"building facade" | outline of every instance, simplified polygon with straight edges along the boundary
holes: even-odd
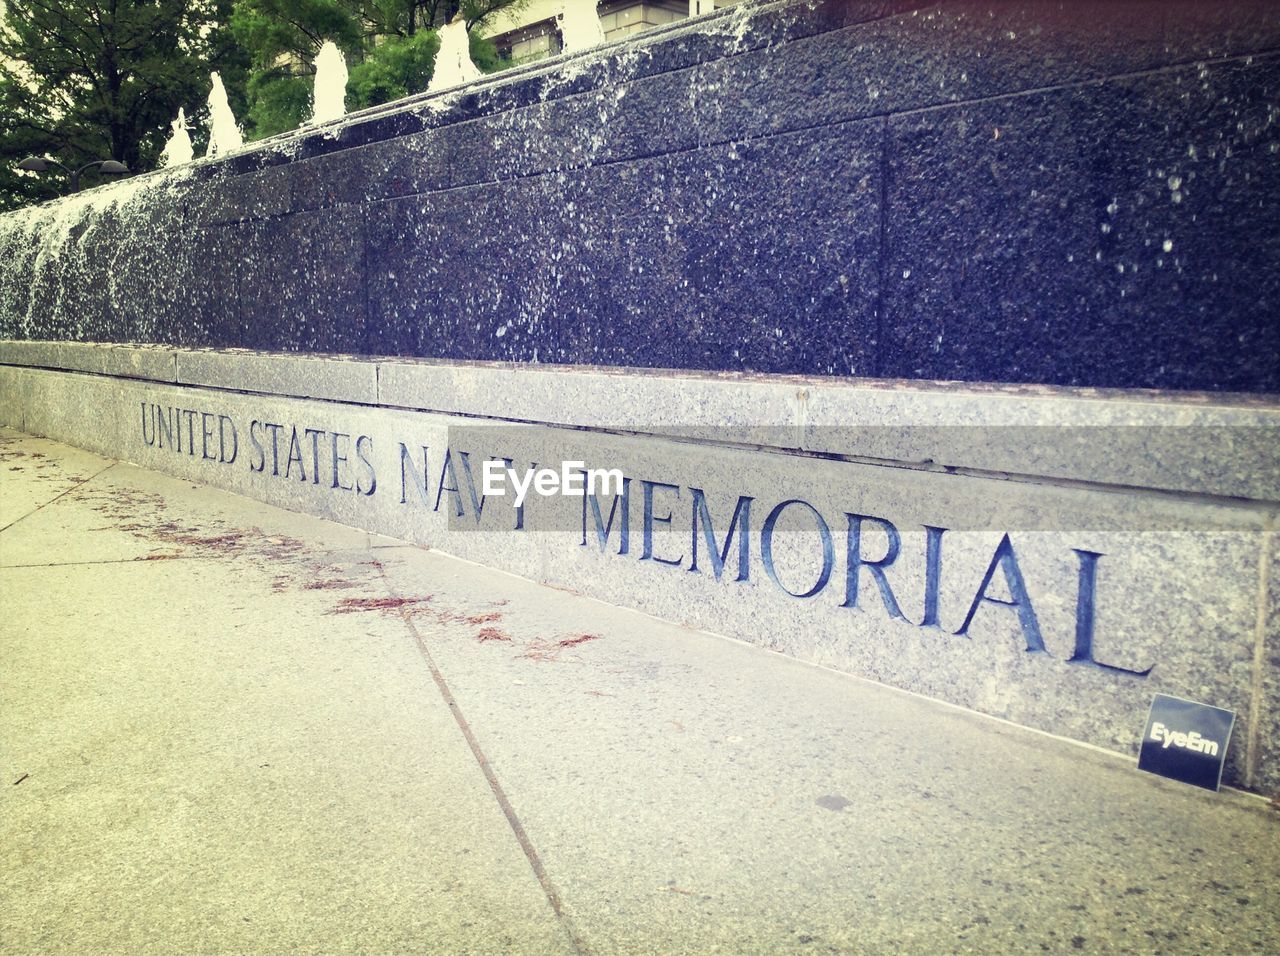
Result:
[[[561,53],[562,43],[556,20],[564,5],[564,0],[532,0],[514,11],[497,16],[486,28],[486,35],[495,42],[502,57],[516,64],[534,61]],[[735,5],[743,0],[605,0],[596,7],[607,40],[611,42],[692,16],[702,15],[715,9]]]

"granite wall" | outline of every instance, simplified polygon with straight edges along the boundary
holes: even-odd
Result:
[[[737,371],[1260,392],[1280,392],[1280,126],[1280,6],[1269,3],[793,1],[748,5],[591,53],[522,68],[448,94],[413,99],[323,128],[267,141],[231,158],[131,180],[41,208],[0,216],[0,338],[72,340]]]
[[[756,377],[384,359],[0,340],[0,423],[202,483],[412,542],[492,567],[1117,752],[1135,754],[1153,694],[1165,693],[1226,707],[1238,715],[1225,766],[1227,782],[1269,794],[1280,791],[1280,601],[1275,531],[1280,490],[1280,402],[1237,396],[1120,394],[1030,386],[914,386],[825,378]],[[617,468],[626,482],[588,497],[530,495],[517,508],[512,487],[489,488],[484,463],[505,461],[524,474],[532,467]]]

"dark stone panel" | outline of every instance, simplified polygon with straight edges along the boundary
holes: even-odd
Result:
[[[826,0],[735,9],[580,57],[529,66],[457,94],[419,98],[189,170],[189,177],[119,211],[109,204],[28,230],[23,213],[0,219],[0,333],[8,335],[830,374],[874,374],[1107,385],[1278,390],[1275,104],[1280,5],[1094,2],[1001,3]]]
[[[240,224],[226,239],[236,245],[240,334],[244,347],[293,351],[366,352],[365,230],[363,209],[355,207],[301,213],[276,220]]]
[[[36,308],[33,294],[35,289],[36,262],[41,250],[41,245],[24,219],[19,219],[20,213],[12,213],[8,222],[0,219],[0,334],[19,339],[36,339],[44,337],[39,332],[39,313]]]
[[[169,325],[175,332],[168,340],[177,346],[233,346],[227,331],[239,322],[239,301],[236,284],[234,235],[237,227],[217,227],[209,229],[183,229],[174,242],[174,269],[156,286],[156,315],[172,315],[175,319]]]
[[[1164,42],[1169,4],[1161,0],[1042,0],[1026,3],[996,2],[945,4],[934,11],[899,18],[908,49],[919,46],[919,60],[909,56],[906,66],[916,72],[900,72],[897,78],[913,89],[912,107],[959,101],[1078,82],[1161,67],[1175,61]]]
[[[0,269],[4,321],[0,334],[27,338],[203,344],[199,330],[208,327],[227,329],[234,313],[234,288],[225,277],[226,258],[221,250],[190,251],[201,231],[183,224],[181,206],[160,201],[105,207],[94,214],[61,224],[47,223],[40,231],[2,231],[6,268]]]
[[[687,184],[674,178],[671,160],[665,158],[587,170],[573,174],[572,205],[561,243],[566,254],[557,272],[570,274],[566,284],[590,306],[563,318],[556,362],[653,367],[678,367],[681,354],[688,354],[697,368],[704,358],[688,345],[702,327],[693,317],[694,292],[689,287],[686,273],[689,237],[688,211],[680,206],[688,197]],[[693,169],[702,168],[708,157],[689,153],[685,158]]]
[[[449,181],[451,143],[441,131],[431,130],[380,143],[346,150],[300,162],[293,167],[289,181],[292,191],[291,206],[295,211],[363,203],[384,198],[430,191],[446,187]]]
[[[685,72],[654,76],[603,91],[594,102],[584,105],[589,117],[594,106],[597,119],[594,134],[599,138],[593,162],[615,162],[711,144],[699,123],[701,102],[709,93],[699,87],[689,85],[701,81]]]
[[[651,35],[650,42],[645,43],[643,54],[630,65],[625,78],[639,78],[675,70],[681,70],[763,48],[773,48],[790,41],[837,29],[843,26],[875,20],[908,10],[933,6],[938,0],[810,0],[803,3],[779,3],[726,8],[692,23],[679,22]],[[620,48],[617,59],[622,62],[629,51],[630,44]]]
[[[240,253],[235,241],[239,226],[219,226],[205,229],[187,228],[175,236],[173,268],[165,273],[152,294],[155,304],[153,314],[171,318],[166,324],[170,334],[153,340],[189,347],[205,346],[235,347],[239,339],[239,305],[235,277],[236,256]]]
[[[369,313],[371,327],[377,330],[375,351],[392,354],[414,354],[447,358],[543,361],[557,352],[557,320],[585,304],[577,290],[561,286],[553,266],[565,252],[550,242],[552,223],[564,209],[564,185],[554,176],[438,193],[373,204],[369,209]]]
[[[619,82],[613,86],[464,123],[441,131],[452,143],[452,186],[518,178],[543,172],[574,169],[698,146],[698,133],[688,75],[669,74],[632,82]]]
[[[726,146],[572,173],[557,173],[379,204],[370,210],[370,315],[383,350],[453,358],[556,361],[660,367],[865,374],[871,371],[878,286],[882,122],[872,121],[805,136]]]
[[[182,223],[177,216],[150,216],[131,220],[123,232],[112,267],[108,302],[115,321],[97,339],[144,342],[193,347],[237,345],[239,331],[233,271],[236,251],[233,243],[228,241],[234,226],[199,227]]]
[[[1110,259],[1123,265],[1123,250],[1131,250],[1134,260],[1160,246],[1155,237],[1162,232],[1174,245],[1154,273],[1146,268],[1130,286],[1129,324],[1110,324],[1103,333],[1113,341],[1142,341],[1151,317],[1159,330],[1142,363],[1130,362],[1116,382],[1140,381],[1139,367],[1160,387],[1280,392],[1280,154],[1280,55],[1205,68],[1199,67],[1122,82],[1117,89],[1122,98],[1111,148],[1120,183],[1116,193],[1132,195],[1135,204]]]
[[[889,121],[884,325],[881,376],[973,380],[985,369],[995,380],[1073,383],[1094,358],[1093,323],[1105,316],[1112,302],[1111,264],[1095,261],[1113,189],[1093,177],[1103,171],[1104,140],[1115,124],[1101,111],[1118,107],[1118,99],[1108,90],[1095,87],[939,110]]]
[[[880,211],[881,122],[875,121],[825,131],[821,136],[794,136],[723,146],[588,172],[584,178],[578,214],[583,234],[582,253],[598,284],[601,308],[564,330],[562,361],[667,367],[835,374],[869,374],[872,364],[877,296]]]
[[[237,177],[262,171],[292,162],[296,156],[296,147],[297,137],[286,134],[287,138],[262,141],[267,145],[255,143],[246,150],[218,160],[214,167],[215,175],[210,178],[218,179],[222,177]]]
[[[874,18],[905,7],[924,5],[925,0],[838,0],[814,0],[806,3],[741,4],[731,8],[723,8],[695,21],[680,21],[665,27],[674,43],[661,43],[663,49],[655,50],[642,70],[646,73],[684,68],[763,47],[774,46],[795,39],[843,27],[850,16],[862,19]]]
[[[1222,0],[1218,2],[1204,2],[1200,0],[1170,0],[1166,9],[1166,41],[1171,57],[1178,61],[1219,58],[1259,53],[1280,49],[1280,4],[1272,0]]]
[[[929,9],[938,5],[939,0],[836,0],[830,4],[833,13],[838,10],[842,15],[832,26],[848,26],[882,19],[898,14],[912,11]],[[813,32],[825,32],[825,28]]]
[[[400,108],[384,109],[366,114],[354,114],[340,122],[318,127],[314,135],[300,135],[288,142],[286,149],[282,151],[282,159],[294,163],[343,151],[412,135],[428,130],[436,124],[428,120],[430,115],[409,109]]]
[[[339,141],[344,148],[351,146],[360,146],[382,141],[386,139],[410,136],[431,128],[435,125],[429,121],[430,113],[416,110],[384,106],[379,113],[370,116],[370,120],[351,123],[343,129]]]
[[[569,80],[554,72],[472,94],[463,105],[453,104],[438,117],[443,124],[466,123],[455,135],[463,158],[453,184],[490,181],[706,144],[1151,69],[1217,50],[1280,48],[1277,15],[1246,3],[1239,13],[1205,13],[1199,4],[1090,0],[1017,4],[959,2],[936,5],[904,2],[791,4],[756,12],[742,33],[675,30],[664,42],[647,44],[641,57],[631,45],[602,60],[576,61]],[[519,144],[532,133],[524,148],[488,159],[483,147],[492,142]],[[632,99],[613,110],[607,100],[621,92]],[[625,115],[626,122],[601,122],[615,112]],[[736,14],[731,9],[721,15],[727,25]]]
[[[821,137],[784,137],[587,170],[582,175],[551,174],[378,204],[370,212],[370,314],[383,351],[454,358],[600,363],[612,365],[866,374],[872,364],[876,302],[882,124],[874,121],[829,131]]]
[[[193,197],[190,212],[197,223],[207,224],[257,219],[286,214],[290,211],[290,182],[296,175],[295,167],[282,165],[236,175],[222,175],[203,183]]]
[[[117,305],[130,296],[133,284],[127,280],[128,261],[140,250],[130,239],[140,231],[144,232],[150,245],[171,219],[161,212],[131,207],[123,213],[118,207],[111,207],[93,217],[67,250],[57,270],[62,290],[59,306],[68,337],[79,340],[105,339],[115,341],[126,340],[132,330]],[[163,268],[163,259],[152,252],[147,257],[155,269]]]
[[[856,73],[840,64],[850,35],[815,46],[790,45],[784,53],[765,45],[793,41],[843,24],[846,16],[860,22],[921,4],[889,3],[829,4],[756,13],[741,39],[696,32],[667,43],[681,53],[680,60],[667,72],[654,72],[650,56],[637,59],[645,68],[618,70],[608,83],[593,82],[584,91],[537,100],[525,107],[482,116],[442,131],[454,142],[453,186],[516,178],[544,172],[626,160],[805,126],[820,125],[874,112],[872,101],[850,114],[848,84]],[[686,43],[693,39],[717,39],[719,53],[745,62],[737,70],[720,64],[701,68]],[[803,89],[798,101],[776,111],[771,97],[790,82]],[[829,96],[814,100],[813,91],[824,84],[832,86]],[[788,73],[800,57],[807,65],[803,76]],[[589,66],[590,73],[608,72],[608,62]]]
[[[394,141],[342,151],[302,161],[293,166],[289,181],[291,210],[296,211],[312,210],[363,203],[377,197],[381,191],[380,184],[373,176],[374,159],[364,151],[381,149],[390,155],[400,143]]]
[[[1074,385],[1280,391],[1280,230],[1280,183],[1275,172],[1280,139],[1274,104],[1280,101],[1280,59],[1168,71],[1105,85],[1092,85],[916,114],[890,122],[885,331],[882,374],[898,377],[1035,382]]]
[[[0,219],[0,338],[37,338],[27,320],[36,259],[40,247],[17,213],[13,213],[8,220]]]
[[[58,221],[44,220],[28,231],[21,231],[17,240],[19,261],[24,267],[16,278],[27,283],[26,290],[14,289],[14,310],[29,337],[76,341],[97,338],[104,333],[109,312],[107,302],[117,279],[110,266],[119,252],[119,219],[113,207],[98,213],[74,203],[61,205],[64,214]]]
[[[766,48],[715,62],[691,75],[691,82],[701,91],[695,120],[705,142],[718,142],[749,135],[792,130],[1059,85],[1150,69],[1171,60],[1165,46],[1165,19],[1157,5],[1085,0],[1068,4],[955,4],[904,13],[793,41],[781,49]]]
[[[448,143],[448,151],[452,159],[450,170],[450,186],[459,186],[517,178],[541,169],[567,167],[567,158],[575,154],[577,142],[553,135],[549,120],[558,112],[544,104],[505,112],[448,127],[438,132]]]

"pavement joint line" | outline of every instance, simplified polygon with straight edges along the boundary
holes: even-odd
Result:
[[[574,926],[564,906],[559,892],[552,881],[487,757],[415,624],[410,611],[401,606],[400,615],[427,666],[436,685],[475,758],[516,839],[524,853],[554,913],[568,937],[575,952],[583,956],[590,956],[590,949]],[[378,569],[392,597],[398,596],[383,567],[379,564]]]
[[[38,506],[33,510],[22,515],[0,529],[0,533],[7,531],[23,520],[37,513],[94,480],[107,471],[117,466],[121,462],[114,460],[106,466],[87,478],[80,481],[60,494]]]
[[[103,565],[128,564],[148,564],[160,561],[189,560],[201,560],[212,561],[229,560],[228,556],[219,554],[183,554],[179,555],[164,555],[156,557],[144,556],[140,557],[39,563],[7,564],[0,562],[0,570],[52,568]],[[376,548],[390,549],[395,548],[416,548],[410,544],[392,546],[375,546],[371,548],[345,547],[315,548],[309,549],[308,553],[312,555],[341,555]]]
[[[70,567],[141,563],[151,563],[155,561],[190,560],[218,560],[223,556],[217,555],[165,555],[158,557],[144,557],[75,561],[20,564],[6,564],[0,563],[0,570]]]

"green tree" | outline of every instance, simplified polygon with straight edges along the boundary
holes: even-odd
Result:
[[[350,0],[236,0],[231,18],[231,28],[238,42],[248,53],[251,65],[246,86],[248,110],[244,118],[247,136],[254,140],[298,127],[309,113],[314,73],[313,61],[322,44],[331,39],[350,61],[360,56],[364,46],[365,32],[354,2]]]
[[[347,103],[351,110],[388,102],[425,89],[433,75],[435,60],[440,44],[436,31],[427,30],[404,36],[389,36],[370,52],[363,61],[350,68],[349,74]]]
[[[408,18],[411,30],[415,19],[420,25],[429,27],[451,22],[456,15],[461,13],[471,31],[491,19],[494,14],[505,9],[515,9],[526,4],[528,0],[467,0],[402,0],[409,8]]]
[[[154,168],[179,106],[194,114],[202,107],[208,92],[210,69],[221,70],[235,103],[247,62],[231,42],[225,27],[233,0],[5,0],[0,15],[0,209],[56,196],[67,189],[66,178],[49,173],[38,176],[18,172],[14,166],[25,156],[46,154],[73,168],[94,160],[112,158],[139,172]]]
[[[487,73],[500,67],[495,48],[475,30],[499,11],[523,5],[528,0],[235,0],[230,28],[252,61],[247,87],[246,133],[252,140],[299,127],[310,114],[315,57],[325,40],[334,41],[349,63],[347,106],[352,110],[387,102],[428,88],[440,42],[434,28],[460,14],[469,26],[473,61]]]

